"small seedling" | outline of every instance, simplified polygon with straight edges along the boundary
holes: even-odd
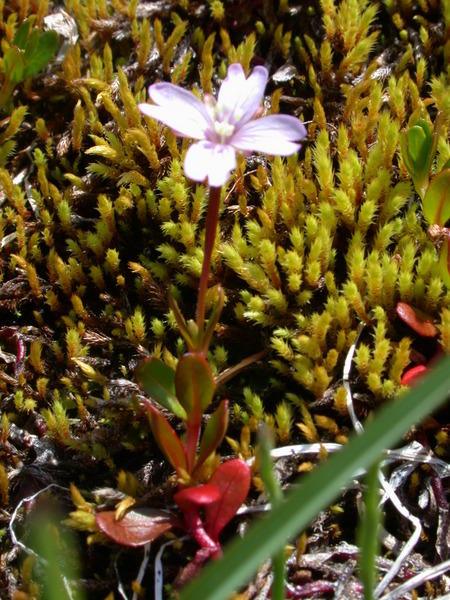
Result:
[[[21,25],[14,36],[12,44],[4,53],[1,63],[2,80],[2,85],[0,91],[0,109],[3,108],[10,98],[16,86],[27,79],[35,76],[47,65],[55,53],[58,45],[58,37],[55,31],[41,31],[37,28],[33,28],[30,20],[26,19]]]

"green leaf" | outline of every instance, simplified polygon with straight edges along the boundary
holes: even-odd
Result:
[[[187,423],[199,422],[203,413],[211,402],[215,391],[215,381],[210,367],[203,354],[197,353],[188,353],[179,359],[175,375],[175,386],[177,398],[187,414]]]
[[[436,224],[443,227],[450,218],[450,169],[445,169],[432,179],[425,194],[423,201],[423,213],[429,224]]]
[[[36,28],[31,31],[28,37],[26,45],[24,49],[24,53],[25,59],[27,64],[29,64],[37,50],[38,43],[40,35],[40,31]]]
[[[196,469],[198,469],[204,462],[216,449],[221,442],[226,432],[228,424],[228,400],[223,400],[218,407],[210,417],[204,431],[201,439],[198,458],[196,464]]]
[[[153,434],[160,448],[167,458],[170,463],[175,469],[181,478],[187,470],[187,463],[186,456],[183,445],[176,433],[162,414],[147,401],[145,404],[149,414],[149,419]]]
[[[13,44],[19,48],[23,50],[25,49],[28,38],[30,27],[30,23],[29,19],[25,19],[22,23],[18,29],[13,39]]]
[[[175,372],[160,360],[156,358],[151,358],[140,363],[135,370],[135,378],[138,383],[153,400],[169,410],[179,418],[183,420],[187,420],[187,413],[177,399],[175,393]]]
[[[409,128],[407,133],[408,141],[408,149],[410,157],[414,165],[416,171],[428,171],[430,167],[432,156],[431,157],[432,151],[433,139],[431,131],[426,121],[419,119],[413,127]]]
[[[24,76],[25,78],[32,77],[41,71],[49,62],[54,55],[58,45],[58,35],[53,31],[38,32],[38,30],[34,30],[30,36],[25,51],[25,58],[26,64]]]
[[[430,375],[408,393],[383,407],[360,436],[354,435],[348,444],[310,474],[306,475],[298,485],[288,492],[278,507],[273,510],[267,518],[261,518],[248,529],[244,539],[235,539],[227,546],[222,560],[209,565],[196,579],[181,592],[180,600],[226,600],[234,590],[247,582],[259,565],[282,548],[287,541],[308,527],[314,517],[331,503],[358,470],[368,468],[385,449],[390,447],[404,435],[412,424],[419,422],[445,401],[450,396],[450,357],[446,357],[441,362],[436,364]]]
[[[11,47],[5,52],[2,62],[2,67],[5,74],[5,79],[9,80],[12,84],[16,84],[24,80],[24,76],[25,62],[23,53],[17,47]]]
[[[400,136],[400,145],[404,163],[413,180],[417,192],[423,200],[429,180],[431,166],[435,152],[435,147],[433,135],[427,122],[420,118],[416,123]]]
[[[410,175],[412,176],[414,172],[414,168],[413,164],[409,155],[408,146],[408,137],[406,131],[402,131],[400,135],[400,145],[403,161]]]

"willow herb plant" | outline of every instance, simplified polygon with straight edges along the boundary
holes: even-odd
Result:
[[[184,579],[191,577],[207,558],[220,556],[221,552],[218,536],[248,495],[251,479],[249,466],[239,458],[221,463],[216,451],[226,432],[228,421],[228,400],[222,400],[202,430],[203,418],[214,397],[216,382],[207,359],[208,349],[224,303],[224,291],[219,287],[217,302],[207,320],[206,315],[206,299],[211,262],[218,224],[222,188],[237,165],[236,152],[250,153],[256,151],[287,157],[300,149],[300,141],[307,135],[303,124],[295,117],[284,115],[261,116],[261,104],[268,78],[268,70],[258,65],[246,79],[242,65],[235,63],[229,67],[216,99],[206,94],[202,103],[193,93],[171,83],[162,82],[150,85],[149,94],[154,104],[143,103],[138,106],[142,113],[165,124],[177,135],[198,140],[185,152],[184,167],[187,177],[194,181],[209,183],[209,201],[206,218],[203,262],[199,286],[195,321],[185,319],[174,299],[169,299],[181,335],[186,343],[188,351],[179,359],[175,371],[154,356],[140,364],[136,371],[136,379],[151,398],[143,401],[148,412],[152,432],[162,451],[176,472],[178,489],[173,497],[183,516],[182,521],[166,511],[125,511],[120,507],[114,511],[105,511],[97,514],[97,525],[107,535],[122,544],[136,546],[147,543],[172,527],[178,526],[188,532],[201,546],[185,573]],[[157,405],[169,411],[183,422],[185,433],[181,439]],[[249,363],[247,358],[241,366]]]
[[[432,176],[432,167],[435,156],[441,124],[441,113],[437,118],[432,132],[428,124],[424,119],[420,119],[405,131],[400,139],[403,160],[412,179],[417,193],[421,197],[424,216],[429,225],[429,235],[436,244],[440,244],[440,255],[439,264],[441,277],[446,286],[450,290],[450,230],[446,225],[450,218],[450,160],[445,163],[441,171]]]

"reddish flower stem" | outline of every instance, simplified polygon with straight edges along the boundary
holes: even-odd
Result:
[[[205,305],[209,274],[210,270],[212,253],[214,246],[219,215],[221,187],[213,187],[211,186],[209,190],[209,200],[205,230],[205,238],[204,255],[201,276],[199,286],[197,306],[196,317],[196,322],[198,327],[199,335],[202,336],[204,328],[205,314]]]

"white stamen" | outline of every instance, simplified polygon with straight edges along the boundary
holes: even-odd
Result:
[[[235,127],[231,124],[226,121],[214,121],[214,129],[216,133],[220,136],[221,143],[225,143],[227,139],[231,137],[234,131]]]

